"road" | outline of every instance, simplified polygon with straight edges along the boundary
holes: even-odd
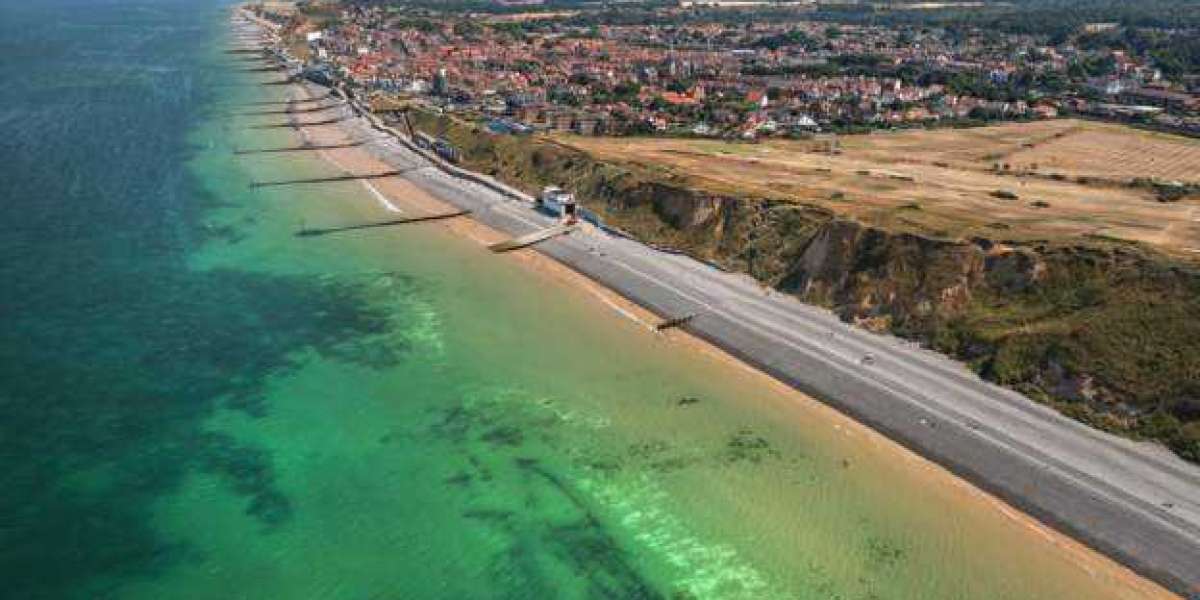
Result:
[[[683,328],[802,391],[842,411],[1054,527],[1185,596],[1200,598],[1200,467],[1186,463],[1161,448],[1117,438],[1067,418],[1012,391],[985,382],[958,363],[894,337],[875,334],[846,325],[829,312],[767,290],[747,276],[724,272],[682,255],[656,250],[637,242],[590,228],[540,244],[536,249],[665,318],[697,313]],[[552,219],[534,211],[531,206],[481,184],[449,175],[392,137],[373,129],[364,118],[354,118],[342,124],[353,139],[370,141],[364,147],[402,172],[405,179],[449,204],[472,212],[473,219],[516,237],[555,224]]]

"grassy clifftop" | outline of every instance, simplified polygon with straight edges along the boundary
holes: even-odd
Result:
[[[448,138],[462,151],[464,164],[533,193],[546,184],[567,184],[585,206],[639,237],[748,274],[765,284],[829,308],[860,325],[910,338],[965,361],[985,378],[1014,388],[1094,426],[1135,437],[1159,440],[1189,460],[1200,462],[1200,316],[1200,270],[1139,244],[1106,240],[1014,241],[981,238],[947,239],[867,224],[832,209],[782,194],[748,193],[651,164],[599,160],[580,150],[537,137],[492,136],[473,124],[413,111],[416,128]]]

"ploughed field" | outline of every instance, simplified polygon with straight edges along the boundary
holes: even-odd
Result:
[[[1193,194],[1162,203],[1158,189],[1134,179],[1200,184],[1200,140],[1101,123],[1066,119],[951,130],[912,130],[851,136],[818,136],[811,140],[773,140],[756,143],[698,139],[558,137],[558,141],[610,162],[634,163],[667,170],[710,192],[783,198],[819,205],[870,224],[946,238],[980,237],[1019,240],[1085,237],[1143,242],[1171,254],[1193,256],[1200,251],[1200,196]]]

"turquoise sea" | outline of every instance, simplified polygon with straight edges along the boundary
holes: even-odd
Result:
[[[696,345],[653,334],[578,287],[487,250],[443,225],[382,229],[316,239],[295,237],[299,223],[341,224],[380,215],[379,203],[358,183],[251,189],[249,182],[338,172],[315,155],[234,155],[233,149],[295,144],[294,132],[247,129],[268,119],[231,116],[249,103],[282,98],[282,88],[253,85],[265,75],[233,72],[227,42],[229,4],[215,0],[0,0],[0,554],[0,598],[258,599],[581,598],[1131,598],[1155,594],[1156,590],[822,406]]]

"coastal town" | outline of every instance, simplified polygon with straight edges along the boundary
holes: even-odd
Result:
[[[285,11],[262,10],[260,14],[280,24],[295,43],[289,48],[314,77],[333,77],[366,94],[411,101],[484,120],[498,133],[523,133],[535,130],[570,131],[587,135],[649,134],[751,139],[774,136],[804,137],[820,132],[860,132],[883,128],[924,127],[1077,116],[1135,123],[1176,132],[1200,134],[1200,76],[1162,49],[1198,33],[1193,30],[1124,27],[1116,23],[1084,23],[1064,34],[1002,33],[977,27],[894,24],[839,23],[818,12],[817,3],[771,5],[769,13],[735,6],[652,5],[647,8],[554,10],[536,5],[494,5],[494,10],[441,10],[425,4],[310,2]]]

